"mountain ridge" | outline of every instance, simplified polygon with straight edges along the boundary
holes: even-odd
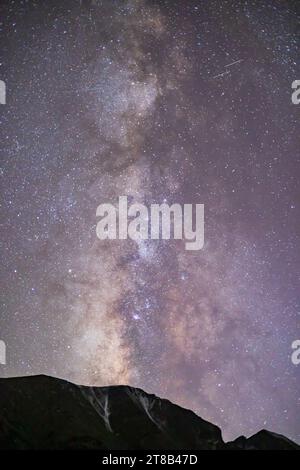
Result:
[[[300,450],[298,445],[285,437],[267,430],[262,430],[248,438],[241,436],[233,441],[225,443],[219,427],[203,419],[190,410],[181,407],[168,400],[127,385],[120,385],[101,387],[95,387],[74,384],[65,380],[44,375],[10,378],[0,378],[0,449],[94,449],[117,450],[131,449],[214,450],[235,450],[268,449]]]

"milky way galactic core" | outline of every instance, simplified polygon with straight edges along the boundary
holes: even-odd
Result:
[[[295,81],[300,79],[297,29],[299,8],[298,1],[240,0],[122,0],[3,1],[0,6],[1,61],[0,66],[1,92],[0,114],[1,150],[1,272],[2,294],[0,325],[1,354],[0,375],[4,377],[43,373],[90,385],[129,384],[167,398],[221,427],[226,440],[267,428],[300,442],[300,368],[296,341],[300,340],[300,239],[300,162],[296,129],[300,108]],[[96,232],[98,204],[118,205],[119,196],[126,196],[129,204],[205,205],[204,244],[200,250],[185,250],[185,239],[99,239]]]

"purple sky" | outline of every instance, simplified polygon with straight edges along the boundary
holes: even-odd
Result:
[[[1,54],[0,78],[7,83],[7,104],[0,107],[2,216],[1,280],[4,292],[0,320],[0,337],[7,344],[7,365],[0,368],[1,376],[47,373],[85,384],[102,385],[126,383],[167,398],[194,411],[222,428],[225,440],[266,428],[300,441],[299,396],[300,383],[299,368],[291,363],[291,343],[299,337],[300,292],[299,285],[300,247],[299,158],[296,128],[300,107],[291,103],[291,83],[300,76],[296,58],[299,54],[296,32],[297,2],[273,0],[176,1],[125,0],[63,1],[31,1],[0,2]],[[197,203],[205,205],[205,245],[202,251],[186,252],[183,241],[101,241],[96,238],[96,207],[103,202],[116,203],[120,195],[127,195],[131,202],[154,203]]]

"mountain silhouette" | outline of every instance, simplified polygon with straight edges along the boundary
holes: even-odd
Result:
[[[232,442],[224,443],[220,428],[204,420],[191,411],[180,407],[167,400],[146,393],[140,389],[127,386],[93,387],[76,385],[61,379],[41,375],[26,377],[0,379],[0,449],[72,449],[137,450],[141,449],[152,450],[166,449],[171,450],[268,449],[299,450],[299,446],[283,436],[264,430],[249,438],[241,437]]]

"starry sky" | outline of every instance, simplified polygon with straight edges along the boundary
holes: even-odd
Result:
[[[122,0],[0,1],[1,54],[0,77],[7,85],[7,104],[0,107],[1,159],[1,277],[2,289],[0,337],[7,344],[7,364],[0,369],[1,376],[45,373],[90,385],[130,384],[174,401],[221,427],[226,440],[267,428],[300,442],[300,368],[291,363],[291,343],[299,338],[300,292],[299,286],[300,246],[300,160],[296,130],[300,107],[291,103],[292,81],[299,79],[297,23],[297,2],[284,0]],[[205,204],[205,245],[201,251],[186,251],[184,240],[151,240],[140,243],[130,240],[99,240],[96,236],[96,210],[99,203],[117,203],[119,195],[127,195],[130,202]]]

